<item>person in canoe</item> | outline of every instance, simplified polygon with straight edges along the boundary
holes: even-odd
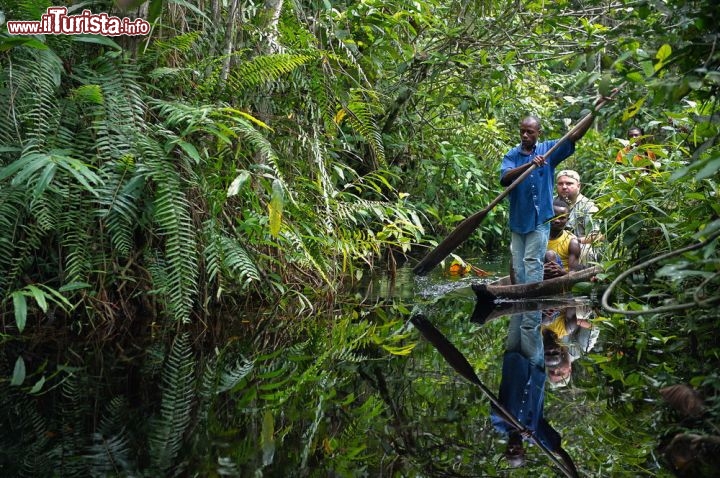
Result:
[[[550,223],[550,229],[549,238],[545,255],[544,274],[544,279],[559,277],[567,274],[572,271],[582,270],[585,267],[580,263],[581,249],[580,240],[571,232],[565,229],[568,222],[570,208],[566,202],[560,198],[555,198],[553,202],[553,208],[555,214]]]
[[[544,156],[559,140],[538,142],[542,130],[540,120],[534,116],[526,116],[519,124],[521,143],[509,151],[502,160],[500,184],[506,188],[534,164],[536,168],[510,192],[510,218],[512,266],[515,283],[540,282],[543,278],[544,259],[550,227],[549,220],[554,216],[552,203],[555,184],[555,168],[575,152],[575,143],[584,136],[594,120],[594,115],[587,115],[573,130],[567,141],[562,141],[548,157]]]
[[[599,210],[595,202],[580,192],[582,188],[580,175],[577,171],[566,169],[557,173],[556,184],[557,196],[565,200],[570,208],[566,227],[577,236],[581,246],[581,252],[580,261],[584,263],[597,260],[597,252],[595,247],[603,238],[598,221],[594,220],[594,216]]]

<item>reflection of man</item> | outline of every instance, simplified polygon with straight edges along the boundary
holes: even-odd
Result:
[[[491,420],[497,430],[508,435],[508,443],[505,455],[510,465],[515,467],[525,465],[525,451],[523,445],[523,438],[528,438],[530,433],[549,450],[560,456],[568,470],[577,475],[574,465],[570,457],[561,447],[561,436],[543,417],[545,383],[546,379],[542,338],[541,337],[541,311],[533,311],[511,316],[503,361],[502,375],[499,394],[499,401],[507,411],[511,414],[526,428],[522,432],[502,418],[502,414],[494,408],[491,412]]]

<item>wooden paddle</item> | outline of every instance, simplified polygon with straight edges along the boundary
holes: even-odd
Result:
[[[573,478],[577,476],[577,472],[575,472],[551,451],[535,436],[533,432],[525,427],[503,406],[495,396],[481,381],[470,364],[462,353],[422,314],[416,314],[410,319],[413,324],[421,333],[440,353],[453,368],[469,381],[479,387],[505,421],[522,433],[528,434],[533,441],[560,469],[568,477]],[[570,457],[566,454],[562,456],[566,461]]]
[[[485,208],[462,221],[447,237],[423,258],[413,269],[415,275],[425,275],[472,234],[491,210],[499,203],[518,185],[532,173],[537,165],[533,164],[518,177],[499,195]],[[610,96],[599,99],[594,106],[594,111],[588,114],[550,148],[543,156],[547,157],[576,132],[583,123],[609,101],[619,90],[615,89]]]

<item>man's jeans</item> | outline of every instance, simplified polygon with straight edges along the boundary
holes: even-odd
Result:
[[[544,368],[544,350],[541,332],[541,327],[542,311],[532,311],[523,313],[512,315],[510,319],[506,344],[506,351],[518,352],[526,358],[534,365]]]
[[[543,281],[544,258],[548,241],[550,229],[550,222],[538,226],[534,231],[526,234],[512,233],[511,246],[512,260],[516,284]]]

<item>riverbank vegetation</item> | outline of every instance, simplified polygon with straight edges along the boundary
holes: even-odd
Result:
[[[499,473],[499,452],[487,422],[487,404],[436,359],[406,322],[414,301],[395,298],[371,302],[355,292],[359,283],[378,271],[393,276],[404,263],[413,264],[466,217],[488,205],[500,192],[498,170],[503,153],[517,141],[517,121],[528,112],[542,117],[545,138],[560,137],[601,96],[620,88],[566,164],[582,173],[583,192],[597,201],[605,237],[603,287],[634,266],[634,272],[611,288],[608,307],[598,313],[604,344],[582,362],[592,384],[578,377],[575,387],[553,397],[558,416],[587,416],[570,429],[577,438],[569,449],[587,476],[661,474],[673,467],[659,447],[678,435],[719,436],[717,312],[720,148],[718,10],[711,0],[465,2],[382,0],[335,2],[153,0],[149,2],[84,2],[73,9],[148,19],[153,29],[145,36],[40,35],[0,35],[0,287],[3,351],[0,384],[4,433],[0,471],[31,476],[173,474],[215,475],[450,476]],[[458,252],[503,255],[508,243],[507,204],[500,203]],[[660,399],[660,388],[685,383],[704,394],[706,414],[682,421]],[[483,341],[500,351],[501,328],[472,329],[466,306],[439,319],[463,345]],[[642,125],[658,165],[648,168],[614,164],[631,125]],[[37,0],[8,0],[0,20],[39,20],[51,4]],[[469,344],[463,350],[496,388],[498,360],[477,354]],[[587,396],[577,408],[561,406],[582,390]],[[538,462],[530,473],[552,472]]]

